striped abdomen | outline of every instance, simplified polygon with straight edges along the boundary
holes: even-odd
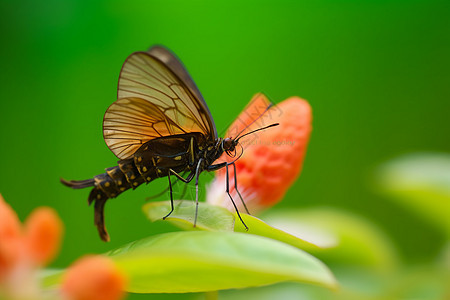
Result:
[[[91,179],[79,181],[68,181],[61,179],[62,183],[74,189],[78,189],[90,187],[94,187],[90,193],[88,200],[89,205],[95,201],[95,212],[94,221],[102,240],[108,241],[109,237],[104,224],[104,206],[107,200],[116,197],[123,192],[131,188],[134,189],[145,182],[147,183],[159,177],[165,177],[169,175],[169,169],[178,172],[189,170],[193,158],[190,150],[193,146],[192,134],[181,137],[175,136],[152,140],[142,146],[132,157],[120,160],[117,166],[106,169],[105,173],[98,175]]]
[[[149,182],[155,178],[156,176],[155,168],[145,168],[150,170],[145,174],[141,174],[138,170],[133,159],[120,160],[117,166],[106,169],[106,173],[95,176],[93,179],[95,187],[91,192],[88,199],[88,203],[90,204],[94,201],[101,201],[116,197],[121,193],[131,188],[134,189],[145,182]]]
[[[194,154],[197,150],[198,140],[203,141],[197,132],[188,134],[177,135],[160,138],[155,139],[143,144],[130,158],[123,159],[119,161],[117,166],[106,169],[106,173],[98,175],[91,179],[79,181],[68,181],[61,179],[62,183],[74,189],[80,189],[89,187],[93,187],[88,199],[89,204],[95,201],[95,214],[94,219],[99,233],[102,240],[108,241],[109,237],[104,224],[104,206],[107,200],[116,197],[123,192],[131,188],[134,189],[145,182],[147,183],[157,178],[169,176],[171,170],[178,173],[185,171],[192,171],[195,164]]]
[[[93,202],[95,202],[95,211],[94,222],[98,229],[99,234],[102,240],[109,241],[109,236],[106,230],[104,222],[104,206],[107,200],[116,197],[123,192],[131,188],[134,189],[145,182],[149,182],[156,178],[158,173],[155,167],[148,167],[139,165],[140,173],[135,163],[133,158],[120,160],[117,166],[106,169],[106,173],[100,174],[91,179],[79,181],[67,181],[61,178],[61,182],[67,186],[75,189],[79,189],[94,186],[89,195],[88,200],[89,206]]]

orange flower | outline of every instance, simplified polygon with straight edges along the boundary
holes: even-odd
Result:
[[[0,194],[0,294],[12,299],[31,298],[36,298],[40,295],[38,281],[35,275],[35,269],[51,260],[55,255],[58,250],[62,233],[62,223],[54,210],[47,208],[36,209],[26,221],[26,225],[23,229],[19,220],[13,209],[4,201]]]
[[[0,282],[10,273],[13,268],[18,260],[21,250],[21,241],[22,233],[19,220],[17,216],[9,205],[4,202],[3,198],[0,193]]]
[[[27,219],[25,223],[24,238],[26,254],[36,267],[45,265],[54,259],[59,250],[62,237],[63,225],[61,220],[53,209],[46,207],[42,207],[35,209]]]
[[[99,256],[85,256],[75,262],[64,276],[64,282],[62,286],[62,291],[68,300],[117,300],[123,298],[124,294],[125,280],[124,276],[120,273],[112,261],[105,257]]]
[[[250,212],[255,213],[272,206],[282,199],[287,190],[300,174],[311,130],[312,115],[310,106],[307,101],[297,97],[292,97],[271,108],[264,113],[265,110],[270,103],[263,94],[257,94],[230,127],[226,135],[228,137],[236,137],[243,129],[245,133],[275,123],[280,125],[250,134],[240,140],[244,153],[236,162],[238,188]],[[225,190],[226,173],[224,169],[217,172],[215,179],[208,189],[207,202],[224,206],[235,211]],[[234,176],[233,167],[229,165],[230,192],[236,204],[243,210],[238,196],[234,188]],[[234,159],[224,154],[220,160],[230,162]],[[258,120],[251,124],[258,116],[262,116]]]
[[[63,224],[55,211],[50,208],[42,207],[34,210],[27,219],[23,229],[16,214],[0,195],[0,299],[39,299],[46,298],[45,291],[40,289],[36,270],[51,261],[59,250],[63,229]],[[68,269],[63,286],[61,297],[70,300],[88,300],[92,299],[111,300],[120,299],[123,295],[125,280],[118,270],[107,257],[93,256],[80,260]],[[58,299],[52,294],[52,299]]]

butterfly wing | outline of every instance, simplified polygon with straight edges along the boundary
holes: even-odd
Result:
[[[167,66],[172,72],[178,76],[196,98],[200,100],[203,109],[210,114],[208,107],[202,95],[186,69],[175,55],[162,46],[154,46],[148,50],[149,54],[157,58]]]
[[[211,130],[211,138],[216,140],[218,136],[216,128],[211,114],[205,100],[197,87],[195,83],[179,59],[171,52],[167,49],[161,46],[157,45],[149,49],[147,52],[158,59],[166,65],[186,86],[198,101],[198,103],[200,106],[200,111],[202,111],[204,116],[206,117],[204,121],[208,122]]]
[[[217,140],[217,133],[212,117],[206,104],[190,76],[176,57],[164,48],[159,46],[151,48],[148,52],[137,52],[130,55],[125,62],[120,73],[118,89],[118,100],[111,105],[106,111],[103,122],[103,133],[105,141],[108,147],[118,158],[123,159],[132,155],[141,145],[154,138],[192,132],[199,132],[203,134],[209,139]]]

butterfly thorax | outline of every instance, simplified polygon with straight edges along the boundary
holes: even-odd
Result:
[[[151,140],[143,144],[133,155],[134,162],[140,173],[144,176],[153,169],[155,170],[157,177],[166,176],[169,169],[179,172],[188,171],[193,169],[197,160],[195,153],[198,152],[198,149],[206,144],[204,136],[200,133],[192,132],[193,133],[175,135],[162,137]]]
[[[209,166],[213,164],[216,160],[220,158],[224,151],[222,146],[223,142],[223,138],[218,138],[217,140],[213,141],[208,141],[204,147],[199,147],[200,152],[199,150],[198,159],[202,158],[204,162],[203,166]]]

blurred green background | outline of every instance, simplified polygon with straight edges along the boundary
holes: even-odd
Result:
[[[115,100],[119,71],[126,57],[133,52],[143,50],[154,44],[165,44],[181,58],[207,101],[219,132],[223,133],[255,93],[264,91],[275,103],[295,94],[308,100],[313,108],[313,131],[302,175],[278,207],[285,208],[295,207],[330,206],[354,212],[380,227],[395,244],[404,263],[428,264],[441,250],[446,237],[424,220],[378,193],[372,182],[374,171],[379,164],[401,154],[418,151],[450,152],[450,16],[448,1],[419,0],[415,1],[264,1],[14,1],[2,0],[0,4],[0,26],[2,34],[0,52],[0,156],[2,160],[0,176],[0,191],[23,220],[36,206],[47,205],[55,208],[64,221],[66,233],[61,253],[52,266],[64,267],[82,254],[103,252],[138,238],[174,229],[165,223],[149,223],[140,210],[145,198],[164,189],[167,184],[164,179],[124,194],[107,204],[106,223],[113,240],[108,244],[101,242],[93,225],[93,209],[87,206],[88,190],[71,190],[60,184],[59,178],[74,179],[90,178],[116,163],[117,158],[107,149],[102,136],[102,117],[108,106]],[[210,176],[203,176],[202,182],[209,180]]]

